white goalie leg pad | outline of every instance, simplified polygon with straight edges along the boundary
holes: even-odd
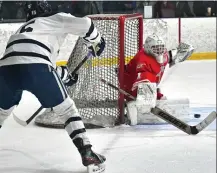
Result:
[[[180,119],[185,122],[191,120],[190,109],[190,102],[188,98],[184,98],[182,99],[175,99],[159,100],[157,102],[157,106],[162,109],[174,116]]]
[[[136,101],[129,101],[127,104],[127,116],[130,121],[130,125],[137,125],[138,121],[137,123],[137,116],[138,118],[137,113],[138,111],[137,110]]]
[[[190,110],[190,106],[189,99],[185,98],[187,99],[177,99],[161,100],[157,100],[156,105],[158,107],[164,110],[174,116],[186,122],[190,120],[191,120]],[[144,113],[137,109],[135,101],[132,101],[127,104],[127,113],[128,117],[131,121],[130,125],[145,124],[159,124],[166,123],[163,119],[159,118],[153,114],[151,113]]]
[[[175,99],[161,100],[157,100],[157,102],[156,106],[162,109],[181,120],[186,122],[190,120],[190,108],[189,101],[186,97],[186,99]],[[159,118],[153,114],[152,113],[148,113],[144,114],[145,113],[138,112],[137,115],[137,123],[140,124],[163,124],[167,122],[163,120],[164,119]]]
[[[53,107],[53,110],[56,115],[62,117],[65,123],[65,129],[69,135],[72,140],[78,137],[82,138],[84,142],[85,145],[90,144],[89,140],[86,135],[86,131],[80,115],[77,108],[76,107],[74,101],[69,97],[67,97],[62,103],[55,107]]]
[[[150,109],[153,108],[156,106],[157,90],[156,83],[144,82],[138,84],[137,95],[136,102],[137,110],[138,108],[139,112],[148,113],[152,110]]]
[[[14,110],[15,106],[11,107],[10,109],[6,110],[0,108],[0,126],[2,126],[4,122],[9,116],[12,112]]]
[[[127,103],[127,114],[128,118],[130,121],[130,125],[134,125],[138,124],[138,113],[142,113],[145,114],[150,113],[152,107],[153,109],[156,105],[157,92],[157,88],[155,83],[150,83],[148,82],[144,83],[144,82],[138,84],[137,96],[136,101],[131,101]]]

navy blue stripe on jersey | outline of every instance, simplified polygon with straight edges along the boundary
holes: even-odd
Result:
[[[82,120],[81,117],[70,117],[65,123],[64,127],[65,127],[72,122],[77,121],[81,121]]]
[[[74,139],[76,135],[86,132],[85,128],[81,128],[83,129],[74,130],[70,135],[70,138],[73,139]]]
[[[53,73],[58,83],[60,88],[63,93],[63,99],[66,99],[68,96],[66,89],[63,83],[62,82],[62,81],[59,77],[59,76],[56,71],[55,69],[53,72]]]
[[[41,58],[50,62],[51,62],[48,56],[42,55],[37,53],[31,52],[19,52],[13,51],[15,52],[11,52],[7,54],[1,59],[0,60],[3,60],[10,57],[17,56],[25,56],[36,57]]]
[[[15,44],[26,43],[31,44],[35,44],[45,49],[49,52],[51,53],[51,51],[47,46],[40,42],[32,39],[18,39],[20,40],[16,40],[9,43],[6,47],[6,49]]]
[[[89,29],[84,38],[85,39],[88,37],[90,37],[94,30],[94,25],[92,21],[91,24],[91,25]]]

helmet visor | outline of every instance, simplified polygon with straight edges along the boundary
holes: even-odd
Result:
[[[155,45],[151,46],[151,51],[154,55],[158,56],[164,54],[165,50],[165,45]]]

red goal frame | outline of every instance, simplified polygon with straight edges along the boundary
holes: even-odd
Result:
[[[138,19],[139,23],[138,27],[138,50],[142,49],[143,47],[143,15],[139,13],[134,13],[136,14],[100,14],[87,16],[89,17],[93,20],[118,20],[119,22],[119,57],[118,61],[119,65],[119,71],[118,75],[119,85],[120,88],[123,88],[124,80],[124,75],[125,55],[125,23],[127,20]],[[124,95],[120,93],[119,94],[118,105],[120,114],[119,117],[119,123],[122,124],[124,123]]]

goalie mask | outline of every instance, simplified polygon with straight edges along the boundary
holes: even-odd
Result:
[[[163,39],[154,34],[155,35],[148,36],[145,41],[144,48],[146,53],[151,55],[156,58],[157,62],[162,64],[164,62],[164,58],[163,56],[165,52],[166,48],[165,47],[165,43]]]

